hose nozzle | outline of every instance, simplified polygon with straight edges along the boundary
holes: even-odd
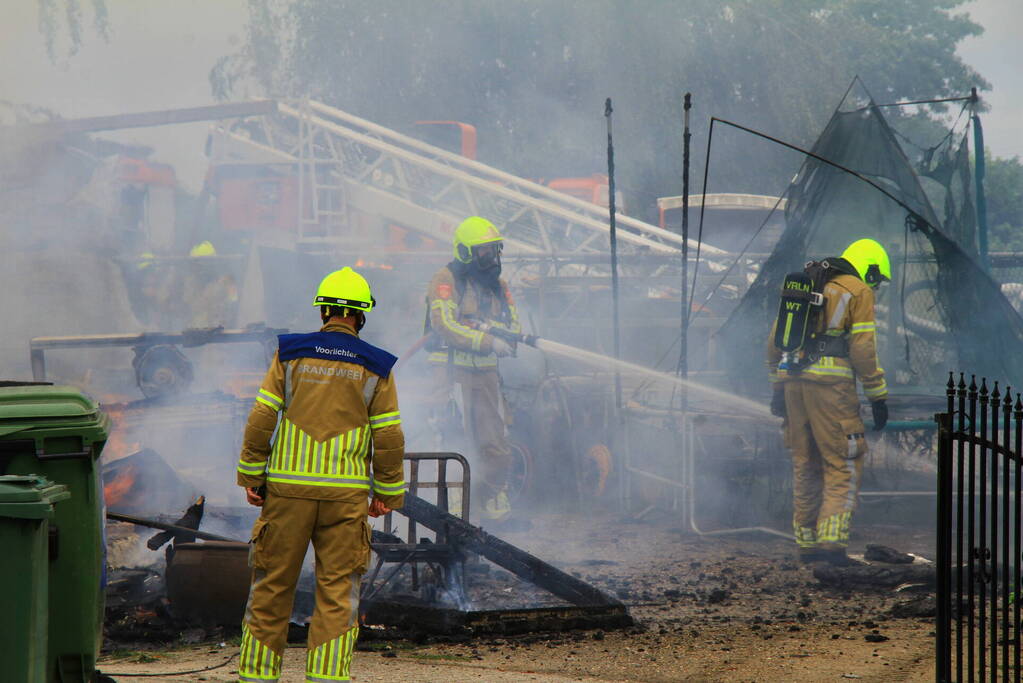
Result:
[[[493,325],[485,324],[478,328],[487,333],[505,340],[506,342],[517,344],[522,343],[531,346],[535,348],[538,337],[537,335],[527,335],[520,333],[515,333]]]

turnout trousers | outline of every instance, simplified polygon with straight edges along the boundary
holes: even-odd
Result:
[[[506,424],[502,409],[503,404],[499,373],[495,370],[469,370],[456,368],[454,375],[457,383],[461,386],[466,432],[470,436],[482,466],[482,480],[491,496],[505,487],[512,461],[511,449],[507,439]]]
[[[787,414],[784,426],[785,444],[790,449],[793,465],[793,526],[797,544],[802,548],[842,549],[848,545],[851,516],[857,504],[864,455],[867,451],[855,382],[824,383],[798,380],[785,382],[785,401]]]
[[[306,682],[318,683],[350,680],[349,669],[358,633],[359,596],[361,577],[368,565],[370,530],[367,520],[368,503],[318,500],[277,496],[270,492],[253,529],[250,550],[252,582],[244,619],[239,667],[239,680],[245,683],[272,683],[278,681],[297,582],[309,543],[314,544],[316,577],[315,608],[308,632]]]

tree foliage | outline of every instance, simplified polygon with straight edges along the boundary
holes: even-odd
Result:
[[[59,56],[57,47],[58,41],[65,31],[67,41],[66,56],[71,57],[78,53],[83,41],[83,25],[81,0],[45,0],[38,0],[38,25],[45,42],[49,59],[55,63]],[[104,40],[109,39],[109,27],[106,0],[91,0],[95,31]]]
[[[681,99],[685,90],[694,93],[694,178],[699,178],[709,115],[730,119],[803,145],[812,143],[853,78],[859,75],[878,101],[962,96],[972,86],[988,88],[987,82],[955,54],[958,42],[982,30],[965,15],[953,12],[964,0],[690,0],[682,3],[657,0],[448,0],[439,3],[402,0],[250,0],[249,36],[239,52],[221,59],[210,75],[215,94],[222,98],[258,95],[312,97],[406,132],[419,119],[457,119],[478,126],[482,160],[527,177],[587,174],[603,170],[603,99],[614,98],[619,185],[632,193],[632,206],[653,207],[653,196],[679,193],[681,170]],[[715,136],[710,191],[780,192],[802,159],[732,131]]]
[[[987,213],[991,250],[1023,251],[1023,164],[1018,157],[1006,158],[988,157],[986,161],[985,194],[987,198]]]

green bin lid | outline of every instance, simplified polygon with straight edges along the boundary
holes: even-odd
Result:
[[[66,485],[54,483],[38,475],[10,475],[0,476],[0,518],[43,519],[53,516],[53,503],[70,498],[70,493]]]
[[[108,419],[97,403],[74,387],[68,386],[0,386],[0,438],[17,433],[17,438],[23,438],[21,434],[27,430],[74,429],[91,441],[101,441],[106,439],[108,432]]]

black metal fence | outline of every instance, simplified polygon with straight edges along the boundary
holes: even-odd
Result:
[[[947,387],[947,412],[936,415],[938,435],[936,681],[1021,681],[1020,625],[1021,621],[1021,498],[1023,438],[1023,401],[1008,387],[1001,391],[997,382],[990,389],[983,378],[978,386],[975,377],[967,384],[962,374],[957,381],[951,373]]]

